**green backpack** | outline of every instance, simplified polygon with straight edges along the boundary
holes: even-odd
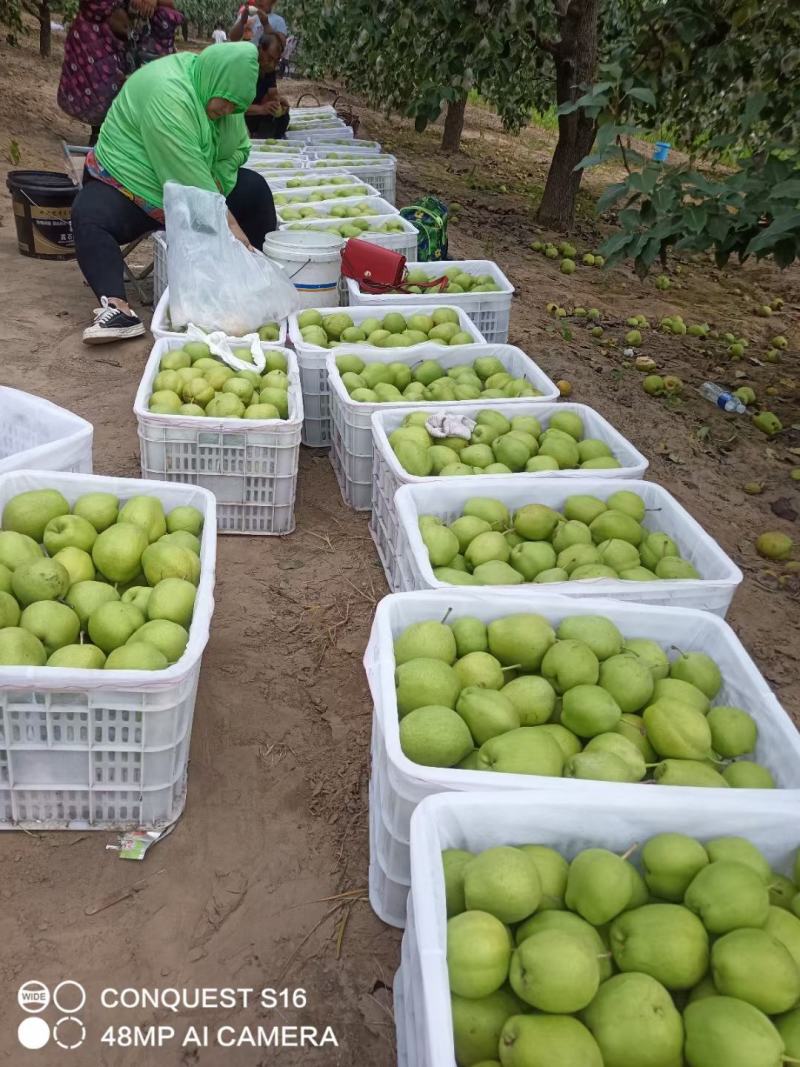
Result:
[[[425,262],[448,259],[448,207],[435,196],[425,196],[415,203],[400,209],[400,215],[415,226],[418,231],[418,261]]]

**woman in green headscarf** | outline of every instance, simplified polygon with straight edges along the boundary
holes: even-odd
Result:
[[[260,249],[266,233],[276,229],[275,209],[268,185],[258,173],[244,168],[251,146],[243,114],[254,98],[259,70],[256,46],[243,42],[208,48],[199,54],[184,53],[153,61],[132,75],[116,98],[102,126],[96,148],[88,154],[82,190],[73,204],[72,221],[78,264],[101,305],[82,339],[92,344],[143,335],[144,326],[126,301],[121,246],[164,225],[163,188],[167,181],[220,192],[227,199],[229,225],[235,237]]]

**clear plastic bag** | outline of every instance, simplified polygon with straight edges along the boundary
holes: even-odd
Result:
[[[174,328],[182,329],[191,323],[205,330],[222,332],[231,337],[240,337],[256,331],[264,323],[283,320],[300,307],[297,292],[288,277],[259,251],[250,251],[231,233],[227,220],[227,205],[222,195],[169,182],[165,185],[164,196],[167,237],[167,263],[170,298],[170,317]]]

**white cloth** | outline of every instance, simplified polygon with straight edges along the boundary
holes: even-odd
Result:
[[[227,35],[224,29],[215,29],[212,33],[212,39],[215,44],[223,43],[227,41]]]
[[[431,415],[426,422],[426,428],[431,436],[436,438],[457,437],[469,440],[477,423],[468,417],[448,412],[438,412]]]

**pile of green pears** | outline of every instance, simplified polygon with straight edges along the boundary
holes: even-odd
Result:
[[[485,622],[466,615],[450,622],[426,621],[412,624],[394,640],[396,694],[401,749],[412,762],[425,766],[631,783],[653,780],[663,785],[738,788],[775,788],[770,770],[742,757],[755,751],[758,734],[756,722],[745,709],[712,703],[724,683],[718,665],[703,651],[677,652],[673,659],[653,639],[626,638],[609,618],[593,615],[567,616],[556,628],[540,614],[518,613]]]
[[[513,585],[528,582],[547,583],[596,578],[618,578],[628,581],[654,581],[660,579],[700,579],[700,573],[681,557],[677,543],[665,532],[648,530],[643,524],[647,507],[639,495],[623,489],[605,499],[584,494],[567,497],[561,512],[543,504],[531,503],[520,507],[512,516],[504,502],[488,497],[475,497],[466,501],[461,515],[448,524],[432,514],[419,517],[419,530],[437,579],[457,585]]]
[[[363,185],[344,185],[339,188],[319,193],[296,194],[276,193],[272,195],[276,207],[288,206],[293,207],[297,204],[305,204],[322,202],[328,199],[335,199],[354,196],[369,196],[369,189]],[[314,179],[308,184],[313,185],[319,185],[321,179]]]
[[[622,855],[600,847],[586,848],[570,861],[556,849],[539,844],[494,847],[476,854],[454,848],[442,852],[447,910],[447,958],[456,1062],[461,1067],[777,1067],[800,1058],[800,902],[797,892],[800,862],[795,862],[794,881],[774,871],[757,847],[743,837],[721,837],[703,842],[683,834],[665,832]]]
[[[133,496],[123,502],[113,494],[101,491],[84,493],[71,505],[58,489],[48,488],[19,493],[5,502],[0,525],[0,666],[53,667],[61,669],[162,670],[181,658],[187,646],[201,569],[202,512],[191,506],[179,506],[166,513],[159,498],[149,495]]]
[[[345,238],[360,238],[367,232],[389,234],[403,234],[407,233],[404,222],[400,216],[378,216],[372,220],[367,219],[364,215],[373,215],[373,210],[362,212],[360,216],[352,218],[345,222],[322,227],[313,224],[316,220],[309,220],[290,222],[284,228],[291,229],[313,229],[332,233]]]
[[[605,441],[584,437],[584,424],[579,414],[566,411],[555,412],[549,419],[545,430],[540,419],[530,415],[507,417],[502,412],[487,408],[475,415],[476,425],[469,439],[459,437],[433,438],[425,427],[429,416],[424,412],[413,412],[405,417],[402,424],[389,435],[389,442],[404,469],[413,476],[460,476],[583,469],[588,470],[620,468],[621,464]]]
[[[296,208],[290,205],[282,207],[279,212],[282,220],[287,221],[293,221],[305,219],[315,219],[331,217],[345,219],[355,219],[368,216],[374,216],[380,213],[368,200],[364,200],[348,205],[334,205],[327,210],[319,207],[308,206]]]
[[[385,363],[367,362],[352,354],[336,356],[336,365],[340,372],[343,384],[354,401],[369,403],[402,402],[446,402],[520,396],[535,397],[543,394],[524,378],[515,378],[507,372],[501,361],[494,357],[481,357],[469,364],[459,364],[446,371],[437,360],[429,359],[417,362],[410,366],[402,362]],[[423,329],[430,324],[429,329],[433,328],[433,319],[425,314],[409,317],[408,325],[417,324]]]
[[[385,348],[404,348],[426,343],[453,346],[475,343],[475,338],[468,332],[461,329],[458,310],[442,306],[429,313],[410,316],[408,320],[398,312],[390,312],[381,319],[369,316],[356,325],[350,315],[343,311],[325,315],[314,309],[306,309],[298,314],[298,325],[304,342],[323,348],[332,348],[339,344],[359,344]]]
[[[448,294],[479,293],[501,292],[501,288],[491,274],[472,274],[457,266],[447,268],[438,273],[434,262],[431,269],[412,268],[408,270],[404,280],[412,293],[422,294],[431,292],[422,288],[436,277],[446,277],[449,283],[441,292]]]
[[[286,189],[309,188],[331,185],[352,185],[352,177],[345,175],[334,175],[322,177],[315,177],[303,175],[286,180]]]

